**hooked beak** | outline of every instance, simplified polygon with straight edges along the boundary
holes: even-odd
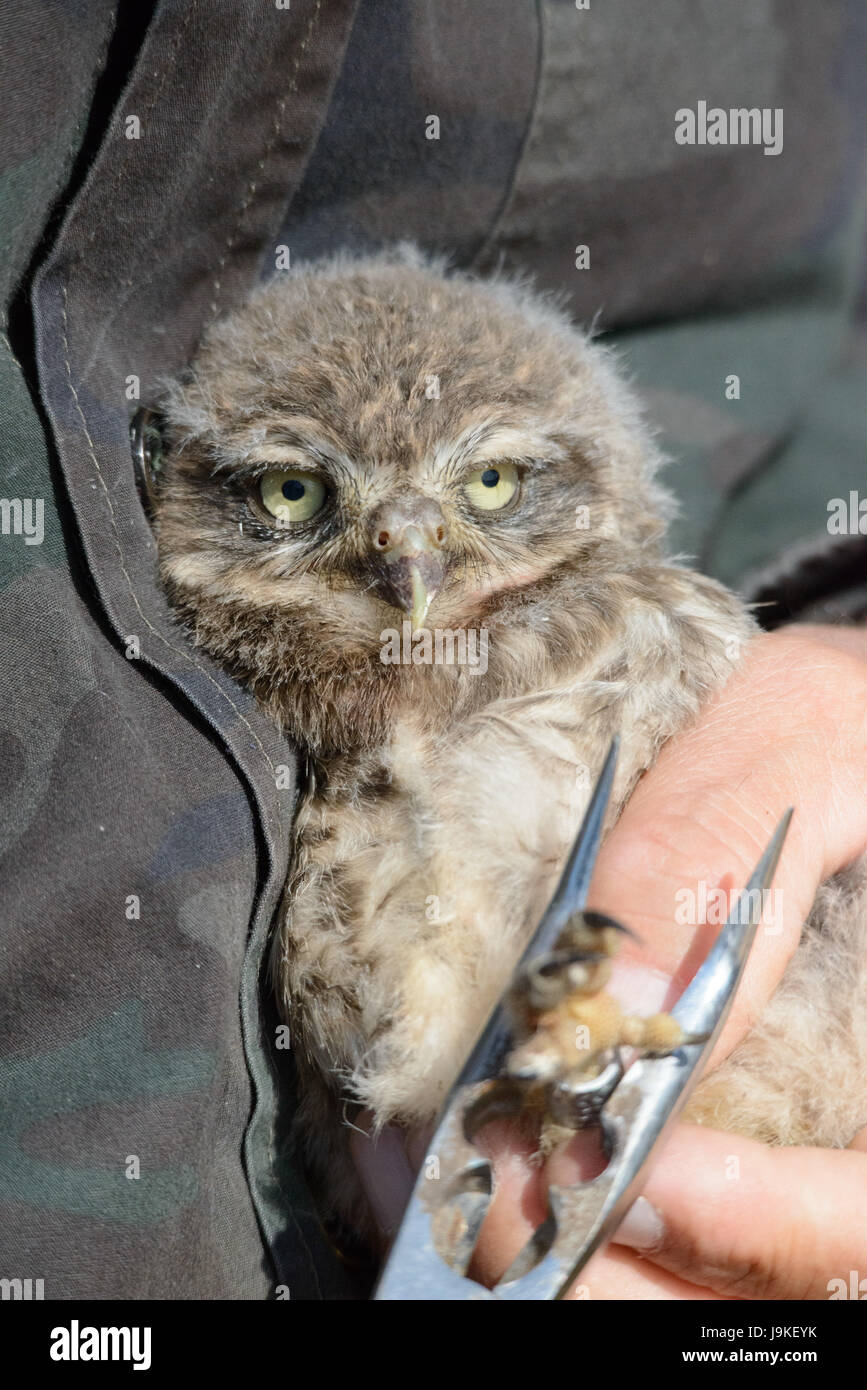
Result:
[[[440,548],[415,525],[407,525],[398,540],[382,552],[379,558],[384,564],[377,590],[385,600],[406,613],[414,631],[422,627],[433,599],[442,585],[445,569],[445,562]]]

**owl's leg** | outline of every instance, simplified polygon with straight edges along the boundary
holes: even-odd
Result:
[[[623,1075],[621,1049],[636,1049],[647,1056],[664,1056],[689,1043],[706,1041],[706,1037],[688,1033],[666,1012],[642,1018],[625,1013],[620,1003],[605,990],[611,975],[611,960],[622,940],[620,925],[598,914],[582,913],[559,938],[555,950],[529,962],[519,973],[510,993],[510,1011],[519,1042],[506,1059],[503,1078],[477,1103],[473,1118],[477,1127],[507,1110],[535,1121],[540,1155],[546,1156],[578,1130],[598,1126],[602,1106]]]
[[[636,1048],[648,1056],[665,1056],[685,1044],[705,1041],[705,1037],[686,1033],[669,1013],[657,1013],[648,1017],[630,1016],[606,989],[611,975],[611,962],[627,929],[602,914],[584,912],[576,915],[561,935],[554,950],[529,962],[519,973],[510,993],[510,1010],[519,1043],[507,1059],[508,1078],[530,1085],[550,1084],[575,1071],[595,1076],[604,1058],[620,1047]]]

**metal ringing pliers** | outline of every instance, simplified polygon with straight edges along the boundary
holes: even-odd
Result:
[[[553,1098],[558,1112],[573,1129],[598,1125],[608,1164],[596,1177],[569,1187],[550,1186],[548,1216],[494,1288],[486,1288],[465,1276],[493,1191],[492,1167],[471,1143],[491,1087],[502,1084],[502,1070],[512,1042],[510,1015],[504,1001],[494,1009],[443,1109],[406,1212],[373,1297],[380,1300],[550,1300],[562,1298],[595,1251],[615,1231],[638,1194],[654,1148],[686,1102],[728,1014],[760,920],[765,891],[771,884],[792,814],[790,809],[779,823],[746,888],[701,967],[670,1013],[691,1040],[666,1056],[643,1056],[625,1070],[618,1048],[593,1079],[566,1080]],[[617,750],[615,739],[608,754],[556,892],[518,966],[515,978],[539,957],[550,956],[568,923],[584,910],[613,781]]]

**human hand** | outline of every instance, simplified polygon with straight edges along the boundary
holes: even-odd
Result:
[[[784,971],[820,883],[867,850],[867,635],[856,630],[805,627],[753,640],[737,673],[691,728],[672,740],[635,792],[599,857],[589,902],[635,928],[646,945],[626,944],[615,968],[621,995],[645,1012],[676,1000],[702,960],[717,929],[677,923],[674,894],[699,880],[726,889],[743,886],[787,804],[797,808],[775,879],[783,912],[773,931],[759,931],[739,993],[710,1065],[718,1064],[757,1019]],[[658,1156],[644,1191],[612,1244],[587,1265],[574,1296],[605,1298],[828,1297],[828,1280],[858,1269],[867,1276],[867,1131],[844,1152],[769,1148],[746,1139],[681,1124]],[[478,1248],[475,1271],[489,1283],[502,1272],[544,1216],[546,1183],[575,1181],[582,1171],[583,1135],[541,1169],[532,1157],[530,1142],[502,1124],[486,1134],[486,1146],[495,1163],[497,1190]]]
[[[671,741],[638,787],[599,856],[589,901],[636,929],[645,944],[626,943],[615,964],[613,987],[641,1013],[672,1004],[699,966],[718,928],[677,922],[675,893],[701,880],[728,891],[744,885],[786,806],[797,807],[775,879],[783,911],[772,932],[760,930],[729,1019],[714,1051],[711,1067],[723,1059],[759,1017],[798,942],[819,884],[867,850],[867,634],[851,629],[801,627],[753,639],[738,671],[692,726]],[[656,1159],[643,1194],[612,1243],[589,1262],[573,1295],[601,1298],[827,1297],[828,1280],[867,1266],[867,1209],[867,1133],[855,1138],[848,1152],[769,1148],[736,1136],[680,1124]],[[541,1168],[534,1159],[532,1143],[506,1124],[497,1124],[482,1136],[496,1169],[496,1192],[477,1250],[475,1274],[493,1283],[544,1217],[547,1182],[573,1182],[588,1170],[584,1135]],[[357,1165],[385,1231],[395,1227],[425,1148],[424,1138],[388,1129],[375,1147],[361,1137],[353,1144]],[[729,1180],[735,1162],[740,1180]]]

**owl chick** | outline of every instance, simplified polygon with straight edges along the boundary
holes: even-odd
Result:
[[[291,869],[275,929],[273,975],[292,1033],[301,1090],[298,1131],[325,1218],[363,1234],[370,1220],[348,1152],[348,1121],[363,1106],[377,1125],[424,1125],[434,1117],[549,897],[612,735],[622,740],[610,820],[661,747],[726,679],[754,625],[739,601],[717,583],[666,558],[661,545],[672,504],[655,478],[661,458],[610,353],[577,330],[557,307],[522,284],[456,274],[403,249],[371,259],[337,258],[276,279],[210,332],[185,380],[170,387],[164,403],[166,462],[157,515],[160,569],[171,600],[201,646],[245,684],[301,750],[308,774],[294,829]],[[715,1097],[716,1123],[725,1123],[725,1105]]]

